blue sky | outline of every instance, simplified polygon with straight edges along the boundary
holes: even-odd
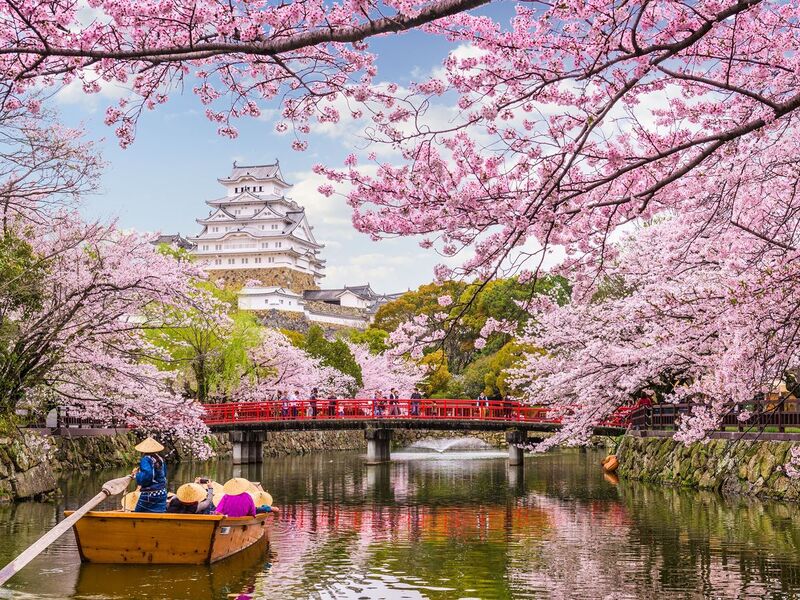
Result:
[[[234,141],[217,135],[215,125],[206,120],[203,107],[191,91],[172,95],[168,103],[144,114],[139,124],[135,143],[125,151],[119,148],[112,129],[103,124],[105,107],[124,91],[108,87],[99,94],[87,96],[74,86],[58,93],[53,101],[65,121],[72,125],[83,124],[90,138],[100,140],[99,147],[108,165],[103,177],[101,193],[87,199],[84,211],[88,217],[116,218],[122,227],[151,232],[194,234],[200,230],[194,220],[208,213],[204,200],[218,197],[222,189],[215,178],[227,175],[234,160],[247,164],[270,162],[279,157],[285,178],[296,185],[291,196],[305,207],[318,239],[327,244],[322,256],[328,260],[327,276],[322,285],[329,287],[370,282],[377,291],[390,292],[412,289],[432,279],[432,267],[442,259],[429,250],[422,250],[413,239],[374,242],[355,231],[350,223],[350,210],[340,197],[324,198],[315,190],[322,180],[311,173],[311,166],[318,162],[339,166],[356,141],[354,129],[343,136],[337,127],[311,137],[309,150],[299,153],[289,148],[293,137],[274,133],[274,120],[249,118],[237,121],[240,137]],[[371,41],[371,49],[379,55],[379,78],[404,84],[419,78],[438,66],[454,46],[443,39],[418,32]],[[513,5],[508,3],[492,12],[503,11],[508,16]],[[262,109],[275,108],[265,104]]]

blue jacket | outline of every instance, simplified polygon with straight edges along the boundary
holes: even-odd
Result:
[[[139,471],[136,475],[136,483],[140,486],[142,491],[157,491],[166,489],[166,480],[167,474],[165,461],[159,455],[143,455],[140,461]]]

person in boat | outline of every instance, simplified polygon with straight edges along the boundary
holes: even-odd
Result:
[[[208,480],[196,479],[195,482],[184,484],[177,489],[176,494],[167,504],[167,513],[193,514],[209,514],[213,509],[213,487],[208,484]],[[205,481],[205,488],[200,482]]]
[[[215,510],[216,514],[221,514],[231,517],[255,516],[256,512],[256,507],[253,498],[248,492],[251,486],[250,482],[246,479],[242,478],[232,478],[224,484],[223,489],[224,494],[221,499]]]
[[[142,454],[139,466],[132,471],[139,489],[140,493],[134,512],[141,512],[162,513],[166,512],[167,500],[167,475],[166,462],[158,453],[163,451],[164,447],[152,437],[148,437],[134,448]]]
[[[259,490],[255,492],[250,492],[256,507],[256,514],[273,512],[278,513],[278,509],[272,506],[273,502],[273,498],[269,493],[262,490]]]

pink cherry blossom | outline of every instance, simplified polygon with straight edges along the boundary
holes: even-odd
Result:
[[[373,398],[376,391],[380,390],[387,394],[390,389],[397,389],[402,398],[408,398],[416,386],[426,375],[426,370],[407,358],[387,352],[372,354],[366,344],[358,344],[348,343],[351,352],[361,368],[363,385],[357,393],[358,398]]]

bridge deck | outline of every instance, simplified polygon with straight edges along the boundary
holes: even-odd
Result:
[[[383,428],[388,429],[416,429],[470,431],[484,430],[495,431],[510,429],[545,432],[559,429],[561,419],[548,415],[548,408],[532,406],[508,401],[485,401],[480,404],[474,400],[422,400],[403,399],[399,400],[322,399],[315,401],[306,400],[296,401],[241,402],[205,405],[204,421],[215,431],[236,430],[306,430]],[[616,435],[624,431],[627,425],[626,414],[618,413],[595,430],[601,434]]]

